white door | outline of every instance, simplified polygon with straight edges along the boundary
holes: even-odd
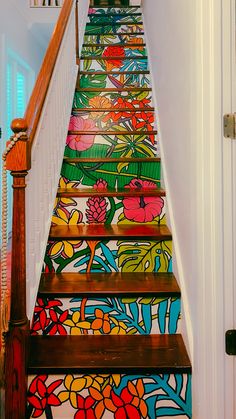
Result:
[[[223,159],[224,193],[223,201],[224,211],[224,270],[225,310],[225,330],[236,329],[236,140],[223,138]],[[232,113],[236,112],[236,44],[235,40],[236,36],[236,0],[223,0],[223,6],[222,10],[223,16],[223,80],[223,114]],[[226,354],[225,359],[225,419],[236,419],[236,356],[230,356]]]

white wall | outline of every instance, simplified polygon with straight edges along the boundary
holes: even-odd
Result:
[[[25,64],[29,70],[29,86],[33,87],[35,77],[36,77],[42,61],[45,50],[34,36],[29,30],[27,20],[23,13],[17,8],[13,0],[0,0],[0,41],[1,45],[0,52],[0,89],[1,93],[0,104],[0,125],[2,129],[2,139],[0,142],[0,153],[1,155],[5,147],[5,143],[7,134],[6,117],[6,71],[7,51],[9,49],[16,54],[17,58]],[[11,206],[11,201],[10,174],[9,177],[9,206]],[[11,208],[9,211],[9,225],[8,229],[11,230]],[[0,168],[2,163],[2,159],[0,159]],[[0,187],[0,194],[1,192],[1,185]],[[18,114],[13,117],[19,116]]]
[[[223,260],[222,229],[223,211],[222,172],[221,55],[221,0],[199,0],[195,2],[187,0],[142,0],[144,19],[157,107],[165,185],[168,196],[169,215],[175,246],[175,272],[181,285],[184,319],[184,328],[183,332],[193,366],[193,419],[231,419],[224,415],[224,382],[224,339],[223,316]]]

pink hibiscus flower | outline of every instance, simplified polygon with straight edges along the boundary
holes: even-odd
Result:
[[[125,186],[125,188],[136,189],[156,189],[157,187],[155,183],[150,181],[144,181],[140,179],[136,178],[134,179],[132,179],[129,184]]]
[[[94,142],[95,134],[90,134],[86,135],[86,131],[97,131],[96,123],[93,120],[89,119],[83,119],[82,117],[72,116],[70,120],[69,129],[69,131],[80,131],[85,132],[85,135],[79,134],[78,135],[74,134],[69,134],[67,137],[66,144],[67,142],[68,147],[74,150],[80,151],[84,151],[88,149],[92,146]]]
[[[130,221],[142,223],[149,222],[153,221],[153,219],[161,214],[164,204],[164,200],[160,197],[152,196],[154,197],[142,196],[127,197],[123,199],[124,213],[125,217]],[[129,184],[124,187],[134,189],[156,189],[156,186],[154,182],[146,181],[137,178],[132,180]]]
[[[144,223],[153,221],[153,219],[161,214],[164,203],[163,199],[159,197],[148,197],[142,196],[140,197],[128,197],[123,199],[124,210],[124,214],[127,219],[134,222]]]

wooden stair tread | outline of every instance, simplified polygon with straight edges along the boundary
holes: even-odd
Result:
[[[106,21],[98,22],[93,22],[89,21],[91,22],[86,22],[86,26],[95,26],[102,27],[106,25],[119,26],[134,25],[132,26],[143,25],[143,22],[134,22],[130,21],[124,22],[104,22]]]
[[[105,33],[95,32],[97,33],[85,32],[85,34],[83,35],[88,36],[106,36],[110,34],[115,35],[120,35],[124,36],[128,35],[133,36],[143,36],[144,34],[144,32],[134,32],[128,31],[130,32],[123,32],[115,34],[111,33]],[[109,45],[111,45],[110,43]]]
[[[119,13],[118,15],[119,17],[122,16],[142,16],[142,13]],[[92,13],[88,13],[88,16],[92,16],[97,18],[98,17],[102,17],[104,20],[104,16],[102,13],[101,15]],[[106,12],[105,17],[112,16],[117,16],[117,13],[107,13]],[[95,8],[94,6],[93,8]]]
[[[132,43],[131,42],[126,44],[123,43],[115,44],[115,46],[120,46],[125,48],[136,47],[138,49],[142,48],[146,46],[146,43],[140,43],[138,44]],[[104,44],[100,43],[96,44],[88,43],[84,43],[82,46],[82,48],[90,47],[94,48],[95,47],[103,47],[105,48],[109,46],[108,44]]]
[[[126,188],[117,190],[118,189],[102,189],[84,188],[78,189],[80,188],[58,188],[57,197],[66,197],[70,198],[71,197],[78,198],[95,196],[106,197],[111,197],[144,196],[165,196],[165,192],[162,188],[152,189],[130,189]]]
[[[49,237],[50,240],[71,240],[75,239],[92,240],[101,240],[105,239],[114,240],[134,240],[139,239],[146,240],[146,239],[158,241],[163,240],[170,240],[172,236],[170,231],[166,225],[159,225],[137,224],[133,225],[129,224],[116,225],[116,224],[111,225],[97,224],[84,225],[60,225],[52,226],[50,230]]]
[[[85,112],[92,113],[97,112],[102,113],[109,112],[127,112],[127,109],[128,108],[102,108],[104,109],[99,108],[95,108],[89,107],[91,108],[72,108],[72,114],[77,113]],[[146,107],[142,108],[137,108],[129,109],[128,111],[131,115],[133,113],[148,112],[154,112],[154,108],[152,107]]]
[[[74,371],[80,372],[101,372],[120,373],[124,372],[129,373],[162,373],[178,373],[191,372],[191,364],[181,335],[178,334],[174,335],[103,335],[59,336],[30,336],[30,355],[28,373],[56,372],[55,373]]]
[[[134,56],[130,57],[131,56],[117,56],[105,57],[100,55],[98,56],[81,56],[81,60],[101,60],[106,61],[106,60],[110,61],[114,60],[118,60],[118,59],[122,61],[125,60],[138,60],[147,59],[147,56],[143,55],[137,56],[138,55]],[[139,88],[143,90],[145,89]],[[106,90],[108,89],[103,89]]]
[[[150,72],[149,70],[145,70],[125,71],[111,71],[93,70],[88,70],[86,71],[84,70],[79,72],[78,76],[90,74],[98,75],[119,74],[126,75],[139,74],[143,75],[146,74],[150,74]],[[116,45],[115,43],[114,45]]]
[[[133,87],[128,88],[124,87],[121,88],[80,88],[76,88],[76,91],[83,92],[123,92],[137,92],[141,91],[141,92],[145,91],[149,92],[153,90],[151,88]],[[127,108],[127,112],[129,112],[129,108]],[[83,108],[80,109],[83,110]],[[118,108],[117,110],[119,110]],[[102,109],[101,110],[102,112]]]
[[[135,272],[125,273],[118,272],[108,273],[75,273],[68,272],[59,274],[53,273],[42,273],[39,290],[40,295],[71,297],[78,294],[82,296],[127,296],[135,296],[140,297],[157,295],[167,297],[175,297],[180,296],[180,289],[175,277],[172,273]]]
[[[64,156],[63,160],[65,161],[63,162],[74,163],[79,163],[83,162],[92,163],[96,163],[105,162],[103,163],[112,162],[119,163],[119,162],[123,163],[124,162],[135,163],[139,162],[141,163],[160,162],[160,158],[159,157],[155,157],[135,158],[128,158],[122,157],[118,158],[104,157],[90,157],[86,158],[78,157],[70,157]]]
[[[143,130],[141,131],[129,130],[125,131],[121,131],[115,130],[117,131],[102,130],[90,131],[86,130],[82,131],[74,131],[70,130],[69,132],[68,130],[68,135],[104,135],[102,134],[109,135],[153,135],[157,135],[157,131],[156,130],[148,131]]]

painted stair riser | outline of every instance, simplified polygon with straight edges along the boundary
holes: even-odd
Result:
[[[48,272],[76,272],[80,273],[91,272],[99,273],[108,272],[172,272],[172,240],[153,241],[145,239],[137,241],[133,240],[105,240],[101,241],[97,240],[59,240],[49,241],[47,247],[44,270]]]
[[[144,71],[149,70],[148,64],[148,60],[145,58],[137,58],[135,59],[130,57],[123,59],[118,57],[117,59],[103,60],[103,58],[97,59],[92,59],[86,58],[81,60],[81,71],[117,71],[118,69],[122,72],[123,71]]]
[[[127,110],[125,112],[117,110],[118,111],[98,112],[91,112],[80,110],[81,111],[74,112],[71,117],[68,129],[70,131],[81,131],[81,129],[86,132],[86,130],[97,132],[95,131],[114,132],[119,131],[122,135],[122,131],[140,131],[140,135],[145,135],[145,131],[151,132],[157,129],[154,119],[154,112],[147,110],[133,113]],[[94,98],[90,100],[90,104],[93,103],[95,104],[98,99]],[[111,102],[106,101],[106,105],[111,107],[112,106]]]
[[[136,14],[138,15],[133,14],[127,15],[118,14],[114,15],[99,14],[101,15],[95,14],[93,15],[89,15],[87,21],[89,23],[98,23],[105,24],[120,23],[124,24],[128,22],[132,22],[135,24],[142,23],[142,15]]]
[[[75,198],[59,197],[56,199],[52,221],[53,225],[76,225],[80,223],[85,223],[89,224],[98,223],[107,223],[114,224],[125,223],[129,224],[134,222],[139,223],[155,223],[164,224],[166,223],[165,214],[165,197],[149,196],[117,198],[113,197],[91,196],[93,197],[81,198]]]
[[[118,87],[122,88],[139,87],[151,87],[151,82],[149,74],[122,74],[113,72],[113,74],[92,74],[81,75],[79,79],[78,85],[82,88],[92,87],[94,88],[98,87],[99,88],[113,88]],[[109,107],[110,107],[110,103],[107,103]]]
[[[168,419],[191,419],[191,376],[188,374],[158,374],[144,375],[137,372],[136,375],[114,374],[116,375],[102,374],[98,375],[89,373],[83,375],[78,372],[77,374],[57,375],[33,375],[28,377],[29,390],[28,397],[29,404],[27,414],[27,418],[38,417],[42,418],[63,419],[71,419],[88,418],[92,419],[135,418],[139,419],[146,418],[153,419],[157,418]]]
[[[143,31],[143,24],[125,24],[123,23],[114,25],[110,24],[103,24],[99,25],[87,24],[85,30],[86,35],[100,34],[102,35],[106,34],[110,34],[135,33],[142,33]]]
[[[97,44],[98,43],[110,45],[118,44],[122,43],[125,44],[133,42],[137,42],[136,39],[139,39],[138,43],[139,42],[145,43],[145,38],[143,34],[137,33],[133,34],[129,33],[121,33],[119,34],[108,34],[104,35],[100,34],[92,35],[92,34],[84,36],[84,43],[88,44],[89,43]]]
[[[85,186],[94,186],[99,179],[106,181],[110,188],[123,188],[128,186],[137,181],[142,184],[148,184],[160,187],[161,180],[160,167],[160,163],[152,162],[134,162],[130,163],[126,162],[122,163],[118,162],[114,162],[88,163],[84,162],[72,163],[64,162],[62,166],[61,173],[62,176],[72,182],[76,182],[80,187]]]
[[[65,157],[76,158],[96,158],[101,161],[102,158],[115,158],[121,159],[130,158],[134,159],[134,163],[137,158],[148,159],[149,157],[153,158],[158,157],[159,159],[160,155],[158,136],[153,134],[142,134],[132,135],[127,133],[125,134],[111,134],[107,133],[101,134],[76,134],[68,136],[67,141],[68,145],[65,150]],[[80,119],[81,127],[83,124],[82,118]],[[146,162],[139,162],[143,166]],[[123,165],[123,169],[128,167],[127,165]],[[137,175],[141,173],[139,170]],[[120,168],[121,164],[117,167]]]
[[[88,57],[88,59],[91,55],[92,57],[96,56],[101,57],[101,56],[106,57],[110,57],[112,51],[112,56],[116,57],[121,55],[127,57],[147,56],[147,51],[145,47],[137,45],[138,46],[133,46],[133,44],[129,47],[128,45],[122,46],[110,46],[104,47],[94,46],[83,46],[82,51],[81,53],[82,57]]]
[[[94,134],[83,135],[80,134],[71,136],[67,139],[68,145],[65,150],[65,157],[76,158],[76,157],[83,158],[97,158],[98,160],[110,158],[121,159],[123,158],[123,164],[125,158],[131,158],[135,160],[124,165],[123,170],[127,171],[128,167],[134,169],[133,162],[135,165],[137,163],[136,159],[139,158],[146,159],[148,164],[148,157],[160,157],[159,143],[157,135],[142,134],[138,135],[122,134]],[[156,180],[158,175],[157,174],[153,176],[152,167],[151,170],[151,178],[146,172],[144,176],[148,177],[150,181]],[[139,176],[141,174],[140,170],[141,166],[147,166],[144,161],[139,164],[138,171],[135,176]],[[156,164],[158,173],[159,173],[158,163],[152,162]],[[133,172],[131,172],[131,177],[133,176]],[[117,168],[121,168],[121,164]],[[158,181],[161,179],[158,176]]]
[[[122,92],[122,91],[111,92],[87,91],[76,91],[74,97],[73,103],[73,107],[78,109],[89,108],[93,109],[94,108],[106,109],[112,107],[112,108],[132,110],[137,110],[145,108],[149,111],[148,107],[149,108],[153,106],[152,96],[149,91],[142,91],[137,88],[137,90],[129,91]],[[94,82],[98,75],[93,75]],[[101,83],[101,89],[103,86]],[[86,81],[83,82],[86,84]]]
[[[114,334],[118,335],[151,334],[162,334],[167,333],[174,334],[179,332],[180,306],[180,299],[176,297],[159,297],[154,295],[150,297],[130,297],[126,298],[122,297],[87,297],[75,296],[72,298],[46,298],[39,295],[37,301],[34,314],[34,320],[31,329],[31,334],[50,335],[75,335],[86,334],[95,335],[99,334],[106,335]]]

